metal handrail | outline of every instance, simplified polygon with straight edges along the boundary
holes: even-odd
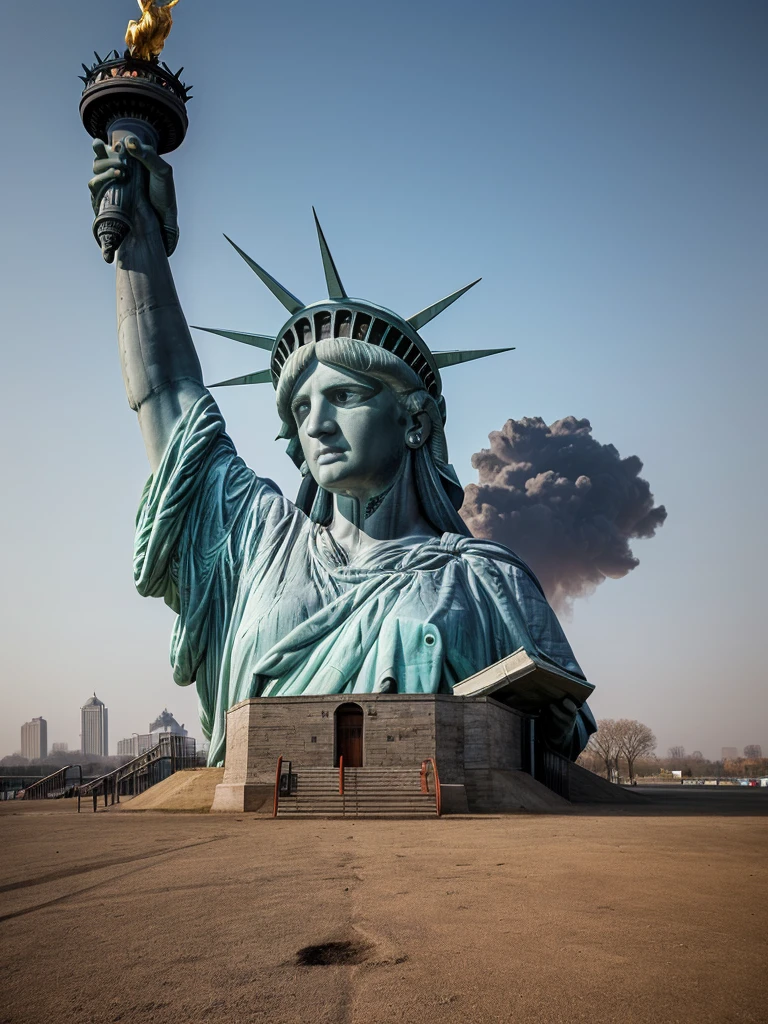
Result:
[[[92,795],[94,802],[94,810],[96,810],[96,802],[99,791],[103,794],[106,807],[108,804],[108,797],[111,792],[112,803],[120,803],[120,784],[162,760],[171,760],[171,774],[176,773],[179,757],[183,765],[187,756],[176,749],[185,738],[171,733],[162,737],[157,744],[136,757],[108,773],[78,788],[78,812],[80,808],[80,801],[83,796]]]
[[[441,799],[441,789],[438,770],[436,761],[434,757],[427,757],[422,763],[420,777],[422,793],[429,794],[428,777],[429,766],[431,765],[434,776],[435,782],[436,815],[440,817],[442,812]]]
[[[24,789],[22,799],[36,799],[44,797],[54,790],[54,784],[60,782],[66,791],[66,780],[67,772],[76,769],[79,773],[80,778],[79,785],[82,785],[82,765],[68,765],[58,769],[48,776],[36,781]],[[73,789],[76,784],[73,781]]]
[[[340,755],[339,760],[339,795],[344,796],[344,782],[343,755]]]
[[[283,756],[280,755],[277,762],[274,793],[273,804],[273,818],[278,817],[279,797],[279,793]]]

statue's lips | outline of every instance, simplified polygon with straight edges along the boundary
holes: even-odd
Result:
[[[339,448],[323,448],[316,458],[317,465],[326,465],[339,460],[345,456],[345,451]]]

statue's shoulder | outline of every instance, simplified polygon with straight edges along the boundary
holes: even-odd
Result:
[[[506,575],[510,573],[527,577],[543,596],[543,590],[536,576],[527,563],[510,549],[497,542],[474,537],[451,533],[443,533],[439,542],[442,549],[456,557],[475,563],[473,567],[474,571],[482,571],[483,562],[487,563],[489,571],[492,567]]]

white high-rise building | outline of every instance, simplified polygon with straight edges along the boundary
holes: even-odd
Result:
[[[81,710],[81,750],[84,755],[108,756],[108,708],[98,699],[95,694],[87,700]]]
[[[29,760],[37,760],[44,759],[48,755],[47,734],[47,722],[43,717],[37,717],[21,726],[21,755]]]

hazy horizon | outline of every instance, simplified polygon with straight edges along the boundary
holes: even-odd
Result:
[[[576,602],[564,628],[594,691],[595,716],[638,718],[653,729],[662,755],[674,744],[715,759],[723,746],[768,745],[763,659],[759,643],[766,557],[762,511],[766,497],[763,422],[768,314],[766,271],[768,144],[765,129],[767,7],[761,3],[615,5],[604,2],[390,4],[366,10],[348,2],[263,8],[237,0],[214,12],[204,0],[180,0],[164,57],[194,88],[188,137],[171,159],[179,195],[181,239],[171,265],[189,323],[274,334],[286,313],[225,243],[224,231],[307,303],[325,294],[310,207],[315,204],[347,289],[408,316],[478,276],[482,282],[422,332],[435,349],[517,347],[514,353],[444,372],[450,457],[464,486],[478,480],[469,460],[508,419],[587,417],[597,440],[644,461],[642,475],[669,517],[654,539],[631,542],[640,566]],[[91,237],[91,142],[78,118],[80,63],[121,44],[136,0],[78,7],[45,1],[9,8],[3,22],[12,45],[0,66],[9,153],[0,171],[4,244],[0,258],[6,391],[1,413],[5,449],[2,681],[5,714],[0,725],[0,756],[18,750],[21,725],[39,715],[48,721],[48,740],[79,747],[80,707],[94,691],[109,709],[110,749],[168,709],[200,740],[194,689],[174,686],[167,653],[174,616],[161,602],[139,598],[132,583],[133,520],[148,468],[138,428],[123,391],[115,339],[114,276]],[[241,456],[293,497],[299,478],[280,442],[272,389],[265,387],[223,389],[216,394]],[[264,353],[194,332],[207,381],[264,368]]]

